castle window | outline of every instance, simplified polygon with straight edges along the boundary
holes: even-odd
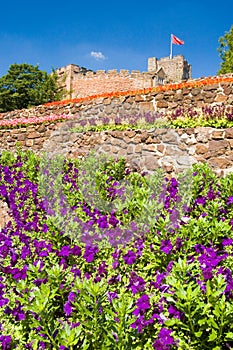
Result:
[[[164,78],[160,77],[158,77],[158,84],[163,85],[164,83]]]

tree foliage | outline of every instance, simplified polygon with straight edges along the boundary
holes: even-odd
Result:
[[[9,111],[19,109],[27,108],[48,102],[62,99],[64,92],[59,86],[58,81],[58,77],[54,70],[51,75],[44,71],[39,70],[38,65],[34,66],[26,63],[20,64],[15,64],[11,65],[6,75],[0,78],[0,112]]]
[[[217,74],[224,74],[233,72],[233,27],[232,25],[229,31],[230,32],[225,32],[224,36],[220,37],[219,40],[220,46],[218,49],[218,51],[222,60],[221,64],[220,65],[221,67]]]

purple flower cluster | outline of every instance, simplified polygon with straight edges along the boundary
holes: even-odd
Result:
[[[106,283],[106,291],[99,297],[106,301],[99,308],[101,320],[104,320],[105,307],[112,310],[124,294],[132,298],[134,309],[129,314],[131,329],[126,332],[137,332],[140,339],[141,335],[153,337],[153,349],[166,350],[176,347],[178,337],[175,327],[167,326],[166,320],[185,321],[187,317],[175,299],[175,287],[169,281],[169,277],[180,279],[179,283],[193,283],[198,287],[202,296],[206,298],[206,286],[217,276],[223,276],[225,284],[222,294],[228,303],[233,298],[233,279],[231,266],[228,262],[232,257],[233,238],[232,233],[233,220],[232,209],[233,197],[230,192],[223,201],[220,188],[211,183],[206,191],[206,184],[201,185],[187,213],[188,218],[194,218],[197,227],[201,220],[207,220],[212,210],[211,203],[221,203],[213,208],[218,220],[227,225],[226,234],[220,232],[215,243],[210,240],[205,242],[191,241],[186,229],[190,223],[181,224],[178,206],[180,202],[178,181],[173,178],[165,181],[159,200],[164,206],[160,218],[165,220],[167,214],[172,224],[163,232],[153,228],[145,232],[133,221],[125,229],[116,213],[112,211],[107,214],[85,202],[75,203],[70,209],[73,213],[80,212],[85,215],[86,220],[77,219],[83,240],[78,241],[64,234],[54,226],[48,209],[52,210],[51,203],[42,200],[38,193],[38,186],[24,174],[23,162],[19,159],[12,166],[0,165],[0,196],[8,205],[10,211],[11,219],[0,233],[0,310],[6,319],[22,325],[22,329],[28,326],[32,317],[39,322],[42,314],[31,310],[29,306],[34,304],[36,291],[46,290],[48,286],[54,289],[53,304],[49,312],[53,312],[62,329],[67,325],[72,329],[79,326],[83,319],[77,317],[76,303],[81,294],[75,287],[75,282]],[[75,194],[78,190],[78,169],[68,161],[63,179],[64,184],[70,184],[69,191]],[[107,198],[112,202],[115,197],[123,195],[118,182],[111,178],[106,189]],[[4,321],[2,321],[0,340],[2,349],[11,349],[14,334],[9,335],[4,329]],[[38,347],[45,350],[49,340],[42,325],[32,329],[40,339]],[[180,275],[173,276],[178,259],[187,265]],[[61,194],[61,208],[66,216],[67,199]],[[108,238],[108,245],[103,250],[98,242],[104,238]],[[114,322],[118,325],[121,314],[114,309]],[[58,275],[46,272],[56,266],[60,268]],[[57,339],[58,329],[52,331],[53,339]],[[120,342],[120,335],[114,331],[115,340]],[[25,345],[26,349],[33,349],[33,342]],[[23,298],[27,298],[28,310],[22,302]],[[64,344],[57,344],[60,349],[68,349]],[[18,287],[22,284],[27,286],[22,290]],[[93,306],[87,305],[88,311],[92,310]],[[51,293],[48,293],[48,305],[50,301]],[[206,233],[201,231],[200,239]],[[195,263],[195,269],[188,268]],[[81,326],[85,328],[86,319]]]
[[[136,308],[133,312],[133,316],[134,314],[137,318],[135,322],[131,324],[131,327],[137,329],[137,330],[140,334],[143,330],[143,328],[147,327],[149,324],[153,323],[153,319],[146,320],[145,315],[147,310],[150,309],[150,302],[149,297],[147,294],[143,294],[137,301],[136,304]]]
[[[160,333],[159,331],[158,337],[153,344],[153,348],[154,348],[157,350],[169,350],[171,346],[175,344],[174,339],[171,335],[172,332],[173,331],[166,328],[161,328]]]
[[[11,345],[10,345],[12,340],[11,336],[8,336],[0,335],[0,342],[2,347],[0,348],[3,350],[9,350],[11,349]]]
[[[172,112],[171,116],[167,118],[171,120],[175,120],[178,118],[182,118],[187,117],[193,120],[197,119],[201,115],[205,121],[211,120],[209,121],[217,120],[221,118],[225,118],[230,121],[232,121],[233,119],[233,110],[232,106],[229,106],[219,105],[217,106],[203,106],[201,112],[200,110],[196,110],[192,108],[181,108],[181,107]]]

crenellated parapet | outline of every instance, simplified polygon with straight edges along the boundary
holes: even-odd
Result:
[[[148,71],[143,72],[136,70],[129,71],[121,68],[118,72],[116,69],[108,70],[98,70],[95,72],[74,64],[70,64],[57,70],[61,84],[67,91],[67,98],[79,98],[89,96],[95,94],[110,93],[116,91],[125,91],[150,88],[158,85],[162,85],[168,82],[177,82],[191,78],[191,67],[184,58],[184,56],[174,56],[171,60],[168,56],[159,60],[154,57],[148,59]]]

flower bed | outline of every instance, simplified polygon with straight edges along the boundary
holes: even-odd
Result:
[[[63,121],[73,118],[71,116],[65,115],[47,115],[49,116],[41,117],[19,118],[15,119],[5,120],[0,120],[0,128],[16,128],[28,125],[32,125],[50,122],[54,122]]]
[[[139,113],[131,116],[127,115],[106,117],[102,116],[100,117],[80,118],[78,114],[71,115],[65,114],[56,114],[39,117],[18,118],[6,120],[0,120],[0,129],[7,129],[18,128],[30,125],[36,125],[50,122],[53,123],[64,121],[73,120],[76,131],[91,131],[112,130],[116,130],[139,129],[137,128],[146,129],[153,127],[181,128],[188,127],[209,126],[219,128],[233,127],[233,106],[216,105],[218,106],[204,106],[201,108],[178,108],[171,113],[161,113],[155,112]]]
[[[0,168],[0,198],[8,204],[12,220],[0,231],[0,341],[3,349],[155,349],[229,349],[233,347],[233,279],[232,275],[233,217],[233,173],[220,179],[205,165],[196,165],[189,171],[176,178],[168,179],[159,171],[150,176],[131,171],[123,159],[115,160],[98,158],[96,154],[82,161],[64,161],[61,156],[54,159],[38,158],[32,153],[13,154],[3,151]]]

